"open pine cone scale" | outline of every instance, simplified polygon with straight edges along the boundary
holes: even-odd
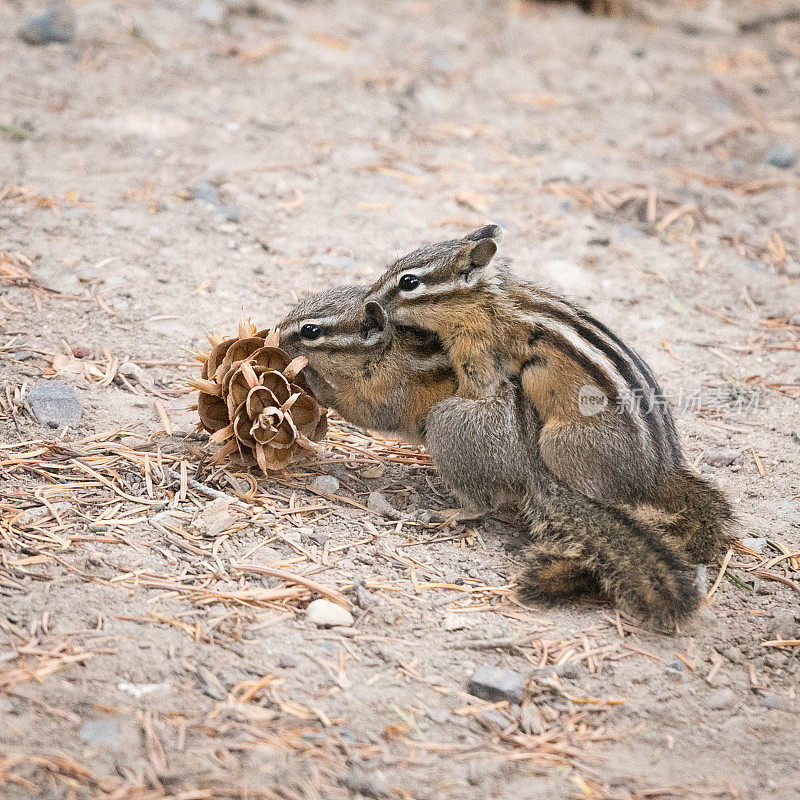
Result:
[[[239,338],[217,342],[205,359],[201,378],[193,381],[194,387],[199,390],[198,408],[201,426],[212,433],[211,441],[226,443],[217,454],[217,460],[233,457],[246,466],[258,465],[264,472],[279,470],[300,456],[302,452],[315,449],[314,443],[324,437],[327,429],[326,409],[320,406],[301,372],[308,362],[303,356],[292,359],[278,347],[278,331],[256,331],[253,325],[242,323]]]

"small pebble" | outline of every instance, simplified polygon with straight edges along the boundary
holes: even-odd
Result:
[[[351,792],[356,795],[379,800],[393,795],[387,777],[378,770],[367,772],[359,768],[354,768],[347,771],[345,775],[339,779],[343,786]]]
[[[234,224],[238,224],[240,220],[240,212],[238,207],[227,204],[221,204],[216,207],[215,211],[215,215],[222,218],[225,223]]]
[[[310,603],[307,609],[307,616],[310,621],[319,627],[329,627],[340,626],[349,627],[353,626],[354,619],[351,613],[346,609],[339,605],[325,599],[317,599]]]
[[[468,683],[467,690],[470,694],[490,702],[497,702],[505,700],[515,703],[521,704],[523,699],[523,690],[525,679],[522,674],[513,670],[486,665],[481,665],[476,669]]]
[[[717,623],[717,617],[713,610],[705,603],[701,603],[696,612],[696,617],[706,623]]]
[[[388,501],[382,493],[378,491],[374,491],[369,494],[367,502],[367,507],[371,510],[384,516],[390,519],[399,519],[402,515]]]
[[[386,468],[384,464],[380,463],[362,469],[359,473],[360,476],[366,479],[379,479],[385,474]]]
[[[336,494],[340,487],[340,483],[338,479],[330,475],[319,475],[311,482],[311,488],[317,491],[327,494]]]
[[[24,526],[38,521],[44,518],[52,515],[50,508],[43,505],[24,511],[16,521],[16,525]],[[63,501],[50,504],[53,510],[61,514],[71,509],[71,503]]]
[[[230,509],[231,503],[223,498],[219,498],[209,502],[197,516],[191,526],[197,533],[208,538],[214,538],[237,522],[239,516]]]
[[[42,15],[30,18],[18,31],[18,36],[26,43],[33,46],[38,46],[50,43],[70,43],[75,35],[75,14],[69,6],[55,6]]]
[[[356,263],[354,259],[346,256],[338,256],[331,254],[324,254],[319,256],[315,257],[315,261],[322,266],[330,268],[347,269],[352,269],[356,267]]]
[[[283,669],[292,669],[297,668],[298,664],[297,660],[294,657],[287,655],[280,657],[278,661],[278,666]]]
[[[749,537],[741,540],[741,544],[751,549],[760,554],[764,552],[767,542],[766,538],[762,537]]]
[[[189,189],[192,199],[200,200],[214,206],[219,206],[221,202],[217,189],[211,182],[203,180],[192,186]]]
[[[704,462],[713,467],[722,467],[729,466],[741,460],[741,451],[733,448],[709,448],[704,457]]]
[[[449,613],[445,615],[442,625],[443,629],[450,632],[461,630],[471,627],[470,622],[466,619],[466,615],[462,614],[457,614]]]
[[[786,170],[794,167],[798,160],[798,150],[787,143],[783,142],[778,142],[766,154],[765,159],[769,164],[777,168]]]
[[[78,424],[81,420],[83,413],[82,403],[75,387],[62,381],[50,380],[35,386],[27,393],[27,399],[36,418],[40,423],[56,429]]]
[[[766,695],[761,697],[760,704],[763,708],[770,710],[779,710],[786,711],[790,710],[790,704],[787,698],[774,695]]]

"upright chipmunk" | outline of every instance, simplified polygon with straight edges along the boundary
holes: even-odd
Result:
[[[383,305],[394,328],[406,336],[435,334],[441,341],[456,372],[457,394],[434,406],[427,418],[426,443],[445,481],[465,499],[487,503],[496,492],[518,494],[539,540],[562,543],[574,560],[539,556],[528,570],[528,595],[550,597],[567,592],[570,583],[592,577],[632,611],[663,622],[683,616],[696,602],[685,554],[695,562],[707,561],[726,539],[731,513],[726,499],[715,487],[686,468],[674,424],[654,376],[641,357],[589,313],[535,285],[518,280],[495,255],[500,229],[489,225],[463,238],[421,248],[395,262],[371,289],[368,299]],[[680,541],[676,548],[665,533]]]
[[[279,325],[281,347],[293,356],[303,355],[309,360],[304,374],[321,403],[333,408],[350,422],[364,429],[398,435],[410,442],[424,442],[426,416],[432,405],[454,393],[456,389],[455,374],[436,334],[417,330],[396,331],[389,327],[386,312],[376,303],[365,304],[366,287],[346,286],[332,289],[300,302]]]

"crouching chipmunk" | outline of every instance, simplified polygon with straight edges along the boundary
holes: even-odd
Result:
[[[658,626],[670,626],[694,609],[698,598],[688,561],[705,561],[725,539],[730,509],[717,489],[685,468],[671,416],[666,407],[579,414],[579,388],[591,385],[615,400],[629,392],[647,398],[661,393],[645,362],[593,317],[562,299],[514,279],[503,264],[488,270],[500,230],[490,225],[463,238],[423,248],[398,260],[372,288],[366,304],[361,288],[336,289],[300,304],[282,323],[281,346],[309,358],[310,379],[321,398],[354,424],[424,441],[447,485],[467,504],[481,507],[514,506],[528,519],[532,540],[521,584],[525,596],[546,601],[603,589],[625,610]]]

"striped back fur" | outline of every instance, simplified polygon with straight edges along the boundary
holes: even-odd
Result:
[[[391,324],[436,334],[446,346],[459,380],[459,393],[468,396],[495,395],[499,378],[520,381],[544,418],[550,413],[579,423],[581,413],[595,426],[615,412],[636,434],[640,450],[650,462],[666,470],[681,466],[683,459],[674,423],[652,370],[638,354],[600,321],[578,306],[539,287],[516,278],[502,259],[494,257],[501,231],[491,224],[464,237],[423,247],[397,260],[370,289],[369,298],[386,308]],[[594,419],[593,409],[580,407],[582,393],[595,388],[606,398],[607,408]],[[559,394],[570,407],[549,400]]]

